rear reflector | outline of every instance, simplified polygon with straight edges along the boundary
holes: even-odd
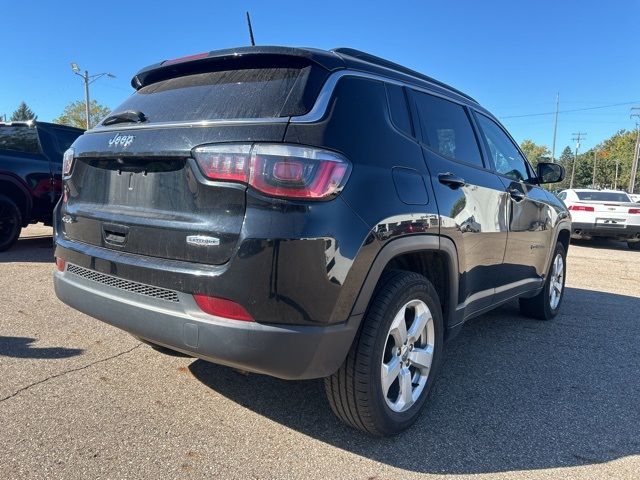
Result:
[[[640,214],[640,208],[630,208],[629,210],[629,214]]]
[[[594,207],[590,206],[578,205],[570,205],[568,209],[572,211],[581,211],[592,212],[594,211]]]
[[[66,263],[64,259],[57,257],[56,256],[55,261],[57,270],[61,272],[65,270]]]
[[[339,154],[330,151],[296,145],[278,144],[230,144],[226,145],[211,145],[198,147],[193,150],[193,154],[206,177],[212,180],[241,182],[264,194],[282,198],[316,200],[329,199],[338,194],[344,186],[351,168],[350,163]]]
[[[201,310],[208,314],[230,319],[245,321],[254,321],[250,314],[239,304],[230,300],[199,294],[193,294],[194,298]]]

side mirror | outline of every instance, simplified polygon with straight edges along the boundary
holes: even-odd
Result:
[[[539,162],[536,169],[537,177],[539,183],[542,184],[551,183],[555,183],[559,182],[563,180],[565,176],[565,171],[564,167],[556,163],[544,162]]]

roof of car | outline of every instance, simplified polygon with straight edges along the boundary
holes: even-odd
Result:
[[[79,131],[83,132],[84,129],[66,125],[48,122],[45,122],[33,120],[28,120],[26,121],[18,121],[0,122],[0,126],[28,126],[26,127],[42,126],[53,127]]]
[[[217,63],[221,64],[241,59],[247,61],[259,57],[286,57],[304,59],[309,62],[314,63],[330,71],[348,68],[381,75],[420,86],[441,89],[450,94],[461,97],[470,102],[477,104],[476,100],[462,92],[444,83],[391,61],[357,50],[349,48],[337,48],[329,51],[312,48],[300,48],[276,46],[250,46],[205,52],[171,60],[166,60],[144,68],[135,74],[131,82],[134,89],[139,89],[146,85],[168,78],[182,74],[195,64],[210,63]]]

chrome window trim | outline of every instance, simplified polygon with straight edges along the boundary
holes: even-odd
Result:
[[[445,88],[422,79],[422,82],[429,84],[433,89],[426,88],[411,82],[392,78],[378,74],[349,69],[344,69],[331,73],[323,85],[313,106],[309,112],[303,115],[287,117],[250,118],[232,119],[220,119],[197,121],[158,122],[158,123],[143,125],[139,124],[127,125],[119,124],[107,127],[97,126],[84,133],[97,133],[115,131],[166,128],[189,128],[231,125],[275,123],[288,123],[301,124],[318,122],[325,116],[333,93],[338,81],[345,77],[364,78],[409,88],[445,99],[466,107],[474,109],[481,113],[490,117],[497,121],[491,113],[485,110],[474,101],[468,100],[454,92],[450,94],[441,93]]]
[[[150,129],[175,128],[185,128],[208,127],[214,126],[227,125],[275,123],[288,123],[291,117],[266,117],[262,118],[221,119],[210,120],[194,121],[161,122],[149,124],[118,124],[106,127],[97,126],[84,133],[98,133],[114,131]]]

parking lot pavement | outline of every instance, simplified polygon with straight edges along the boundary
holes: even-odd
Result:
[[[163,356],[126,334],[66,307],[53,294],[51,274],[53,268],[50,229],[30,226],[13,250],[0,254],[0,479],[37,478],[278,478],[395,479],[444,477],[505,478],[638,479],[640,470],[640,254],[620,245],[580,243],[569,248],[567,292],[559,317],[548,323],[521,318],[514,303],[471,321],[448,346],[445,363],[426,410],[415,427],[392,439],[373,439],[343,426],[334,418],[324,399],[321,381],[288,382],[257,375],[246,375],[196,359]]]

